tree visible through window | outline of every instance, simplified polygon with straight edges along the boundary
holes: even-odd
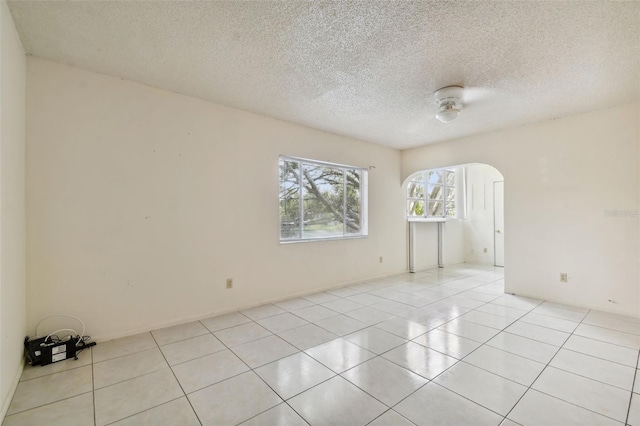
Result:
[[[279,162],[280,174],[280,241],[349,237],[367,235],[366,222],[366,185],[367,173],[364,169],[285,157],[281,157]]]
[[[455,194],[456,190],[455,183],[455,169],[438,169],[419,173],[412,178],[407,189],[407,213],[408,217],[438,217],[442,218],[451,217],[456,217]]]

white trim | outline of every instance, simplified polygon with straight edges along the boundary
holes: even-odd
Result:
[[[282,240],[281,239],[279,243],[284,245],[289,244],[303,243],[323,241],[347,240],[354,239],[359,239],[368,238],[368,235],[358,234],[352,234],[350,235],[341,236],[323,237],[308,238],[300,239]]]
[[[299,192],[298,201],[298,206],[299,228],[297,237],[288,238],[282,239],[282,223],[280,218],[279,225],[279,244],[286,244],[305,242],[366,238],[368,235],[368,169],[320,161],[280,155],[277,163],[289,162],[298,164],[298,188]],[[326,167],[341,170],[343,182],[342,184],[343,196],[342,210],[343,214],[343,224],[342,235],[329,236],[325,237],[304,237],[304,213],[303,170],[306,165]],[[360,178],[360,186],[359,190],[360,198],[360,232],[356,234],[347,234],[347,181],[346,177],[347,171],[354,171],[358,173]],[[282,179],[279,184],[282,185]]]
[[[444,258],[443,245],[443,238],[444,240],[443,231],[443,222],[438,222],[437,226],[438,248],[438,267],[440,268],[444,268],[444,263],[443,256]]]
[[[360,173],[360,199],[361,203],[360,222],[361,227],[360,230],[361,231],[360,235],[364,237],[368,236],[368,223],[368,194],[369,190],[368,185],[368,173],[370,173],[366,170]]]
[[[418,216],[416,217],[408,217],[407,220],[409,222],[436,222],[434,223],[441,222],[452,221],[456,221],[459,219],[452,218],[436,217],[432,216],[428,217],[422,217]]]
[[[409,250],[409,273],[415,273],[415,263],[416,265],[415,258],[415,226],[414,222],[409,221],[409,235],[408,239],[409,247],[408,252]]]
[[[466,217],[465,194],[466,196],[465,166],[457,166],[455,167],[449,167],[423,170],[413,173],[408,179],[407,190],[405,196],[405,205],[407,220],[412,221],[431,221],[464,220]],[[438,172],[442,173],[442,183],[431,184],[442,187],[442,199],[440,200],[429,198],[428,186],[430,185],[428,176],[430,172]],[[408,202],[420,202],[424,203],[424,216],[409,216],[408,206]],[[411,183],[417,183],[423,185],[423,197],[408,197],[408,189]],[[429,215],[429,202],[440,202],[442,205],[442,216],[437,216]],[[454,216],[447,216],[447,205],[453,203],[456,212]],[[447,184],[447,172],[454,173],[454,181],[452,185]],[[452,187],[455,192],[454,200],[448,200],[449,192]],[[422,179],[416,180],[415,176],[422,174]]]
[[[368,168],[346,165],[342,164],[323,161],[308,159],[299,157],[295,157],[283,155],[279,155],[279,159],[289,160],[293,161],[309,163],[318,165],[323,166],[327,166],[336,168],[357,170],[361,170],[368,171]]]
[[[2,408],[0,412],[0,423],[3,423],[7,412],[21,378],[24,368],[25,363],[23,358],[20,363],[18,370],[13,380],[10,388],[6,398],[2,403]]]
[[[493,236],[494,244],[493,250],[494,258],[494,262],[493,267],[500,267],[504,268],[504,258],[503,261],[503,265],[497,265],[496,248],[496,190],[496,183],[503,183],[503,222],[504,222],[504,180],[502,181],[493,181]],[[503,232],[504,230],[504,223],[503,224]],[[503,249],[504,247],[504,241],[503,243]]]
[[[225,309],[192,315],[175,320],[154,322],[149,324],[124,331],[120,333],[114,333],[103,335],[92,335],[92,340],[97,342],[98,346],[102,342],[148,332],[162,328],[188,323],[226,314],[240,311],[267,304],[271,304],[287,300],[330,290],[368,282],[375,281],[407,273],[409,272],[405,269],[389,274],[382,275],[378,275],[370,277],[317,288],[298,292],[290,293],[284,296],[273,297],[261,301],[238,305]]]

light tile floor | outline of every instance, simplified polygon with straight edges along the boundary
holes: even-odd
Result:
[[[82,353],[78,361],[69,360],[43,367],[26,367],[3,425],[263,425],[420,425],[424,424],[463,425],[640,425],[640,378],[637,379],[640,343],[640,319],[503,294],[503,269],[460,265],[367,282],[103,343]]]

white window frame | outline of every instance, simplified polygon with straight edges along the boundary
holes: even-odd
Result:
[[[464,167],[446,167],[444,168],[424,170],[415,173],[413,176],[418,176],[422,173],[422,179],[413,178],[409,180],[406,191],[406,198],[405,207],[407,219],[411,221],[430,220],[439,221],[464,219]],[[430,172],[438,172],[442,173],[442,199],[431,199],[427,189],[429,185],[428,178]],[[410,215],[409,202],[417,202],[421,201],[424,205],[424,214],[421,216]],[[423,197],[409,197],[409,187],[413,183],[420,183],[423,188]],[[442,201],[442,215],[433,215],[429,214],[429,201],[430,202]],[[447,185],[446,172],[450,172],[454,173],[453,185]],[[454,215],[447,216],[447,202],[454,204]],[[456,191],[454,197],[451,201],[447,201],[448,195],[452,188]]]
[[[282,161],[297,162],[299,171],[305,165],[318,166],[339,169],[343,170],[343,219],[346,215],[347,201],[346,202],[347,187],[346,170],[354,170],[360,172],[360,232],[348,234],[346,230],[347,225],[345,220],[343,220],[343,231],[342,235],[304,237],[304,225],[303,221],[304,215],[303,178],[302,173],[299,173],[299,182],[298,186],[300,193],[298,197],[299,211],[299,216],[301,219],[301,226],[299,226],[298,237],[290,238],[282,238],[282,224],[279,218],[279,239],[281,244],[285,244],[303,242],[336,240],[366,238],[368,235],[368,169],[359,167],[289,156],[279,155],[278,166]],[[279,181],[279,187],[283,184]],[[279,194],[279,203],[280,201],[280,192]]]

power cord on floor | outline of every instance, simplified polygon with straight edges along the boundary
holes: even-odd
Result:
[[[78,354],[87,348],[95,345],[95,342],[88,342],[92,338],[85,334],[86,328],[84,322],[79,318],[73,315],[67,314],[54,314],[43,319],[36,324],[35,331],[36,337],[32,338],[26,337],[24,342],[25,350],[25,355],[29,364],[35,365],[39,364],[44,365],[54,362],[61,361],[73,357],[76,361],[78,358]],[[67,317],[75,320],[82,325],[82,332],[78,333],[75,329],[67,328],[58,329],[46,335],[44,338],[39,335],[39,328],[42,323],[52,318],[58,318],[60,317]],[[60,338],[59,332],[72,332],[68,334]]]

